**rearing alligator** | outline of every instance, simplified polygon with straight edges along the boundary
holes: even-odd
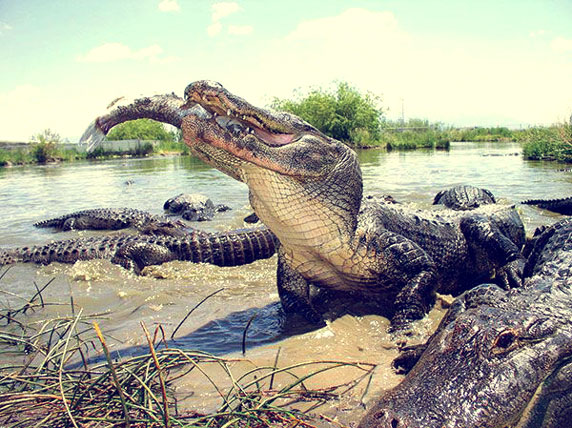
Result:
[[[188,86],[185,92],[186,102],[172,103],[173,112],[165,116],[174,119],[166,122],[181,126],[185,142],[196,156],[223,172],[248,185],[251,204],[258,216],[280,241],[277,277],[279,295],[286,312],[300,312],[313,322],[321,322],[321,318],[312,301],[323,289],[364,296],[379,303],[380,311],[392,316],[392,327],[405,327],[411,320],[423,317],[433,302],[435,290],[459,292],[496,273],[499,283],[506,287],[519,285],[524,262],[519,252],[525,238],[522,223],[515,210],[490,206],[472,212],[439,215],[409,210],[394,204],[374,204],[362,199],[361,171],[355,152],[340,142],[326,136],[304,121],[287,113],[277,113],[258,108],[225,90],[220,84],[200,80]],[[107,128],[99,124],[110,122],[97,119],[81,138],[92,148],[102,140]],[[157,118],[149,109],[144,110],[145,117]]]
[[[456,299],[431,339],[426,350],[402,383],[382,396],[361,422],[359,428],[495,428],[499,427],[542,428],[572,428],[572,219],[567,218],[547,228],[534,238],[535,242],[525,268],[526,280],[522,288],[505,291],[494,285],[482,285],[467,292]]]

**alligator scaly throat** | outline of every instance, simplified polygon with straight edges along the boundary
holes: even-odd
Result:
[[[360,423],[360,428],[487,428],[508,427],[531,428],[564,428],[572,425],[572,220],[567,217],[536,235],[525,268],[526,281],[521,288],[505,291],[493,284],[485,284],[468,291],[456,299],[427,345],[419,360],[400,385],[383,395]]]
[[[519,285],[523,262],[520,252],[525,237],[521,220],[513,209],[490,206],[464,213],[438,214],[416,211],[401,206],[362,199],[361,171],[355,152],[340,142],[326,136],[294,115],[261,109],[230,93],[219,84],[201,80],[186,87],[184,104],[177,101],[169,123],[181,126],[185,142],[197,157],[248,186],[251,204],[257,215],[279,240],[277,281],[280,299],[286,312],[299,312],[312,322],[324,322],[314,303],[320,301],[324,290],[376,302],[379,312],[392,317],[392,328],[400,328],[425,315],[433,302],[435,290],[458,293],[495,274],[499,282],[506,287]],[[98,124],[110,122],[97,119],[83,138],[92,148],[105,132]]]

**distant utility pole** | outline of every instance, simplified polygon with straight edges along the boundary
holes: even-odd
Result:
[[[404,98],[401,98],[402,109],[401,110],[401,122],[403,126],[405,124],[404,117],[405,117],[404,112]]]

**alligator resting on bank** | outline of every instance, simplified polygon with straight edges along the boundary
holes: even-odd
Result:
[[[79,211],[35,223],[34,226],[41,228],[54,228],[65,231],[74,230],[114,230],[125,229],[131,227],[140,229],[152,224],[159,224],[183,227],[186,226],[181,222],[172,220],[164,216],[154,215],[148,212],[136,209],[128,208],[98,208]]]
[[[472,210],[483,205],[495,204],[496,200],[493,194],[489,190],[469,185],[458,185],[449,189],[438,192],[434,199],[433,204],[436,205],[444,205],[450,209],[463,211],[464,210]]]
[[[43,245],[10,249],[0,249],[0,266],[14,263],[25,262],[48,264],[53,262],[74,263],[79,260],[107,259],[137,273],[147,266],[156,265],[175,260],[188,261],[196,263],[208,263],[220,266],[235,266],[247,264],[257,260],[271,257],[275,253],[277,242],[275,236],[266,229],[255,229],[218,233],[210,233],[194,230],[188,233],[179,227],[174,227],[170,224],[152,224],[146,226],[139,235],[123,234],[100,237],[88,237],[56,241]]]
[[[572,427],[572,218],[567,218],[545,229],[534,237],[534,244],[525,268],[526,281],[521,288],[505,291],[495,285],[487,284],[472,289],[456,299],[432,337],[419,360],[400,385],[383,395],[360,423],[360,428],[454,428],[492,428],[513,426],[523,428]]]
[[[109,124],[142,117],[166,117],[163,121],[182,128],[184,140],[196,156],[219,170],[248,185],[251,205],[258,216],[279,240],[277,280],[279,295],[285,311],[301,313],[312,322],[324,322],[312,302],[324,290],[332,290],[378,302],[379,311],[392,317],[392,328],[404,328],[411,320],[424,317],[434,299],[434,291],[460,292],[495,273],[498,281],[505,287],[518,286],[524,262],[519,250],[524,242],[524,230],[521,220],[513,209],[491,205],[471,211],[437,215],[408,209],[397,204],[378,204],[362,199],[361,171],[355,152],[340,142],[326,136],[304,121],[287,113],[277,113],[258,108],[227,91],[219,83],[200,81],[187,86],[185,93],[186,102],[173,101],[173,96],[166,96],[169,102],[162,104],[159,98],[145,98],[145,109],[138,108],[143,102],[134,102],[132,114],[128,114],[129,106],[111,111],[108,116],[96,119],[81,139],[92,149],[103,139]],[[160,108],[173,109],[168,113],[155,114],[149,106],[154,103]]]
[[[522,204],[533,205],[537,206],[544,209],[554,212],[566,215],[572,215],[572,197],[566,197],[568,198],[552,199],[538,199],[523,201]]]

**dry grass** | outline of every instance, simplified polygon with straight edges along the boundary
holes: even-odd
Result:
[[[310,414],[315,415],[318,408],[326,402],[337,399],[363,382],[370,381],[375,365],[367,363],[332,361],[312,361],[281,368],[277,367],[278,355],[273,365],[253,368],[239,374],[232,373],[237,361],[248,361],[219,357],[198,351],[168,347],[162,327],[157,327],[152,336],[142,323],[142,329],[148,340],[149,353],[115,361],[111,358],[104,334],[99,327],[97,315],[85,315],[70,302],[70,316],[31,322],[27,316],[28,311],[42,311],[47,304],[41,296],[48,283],[16,309],[0,309],[0,360],[5,362],[0,367],[0,425],[4,427],[120,427],[314,427]],[[181,407],[173,385],[191,375],[200,377],[212,386],[220,401],[218,409],[207,414]],[[351,380],[318,389],[308,388],[309,380],[330,370],[355,370],[357,374]],[[216,366],[227,377],[224,387],[209,374],[211,366]],[[89,364],[88,357],[94,354],[106,356],[103,362]]]

